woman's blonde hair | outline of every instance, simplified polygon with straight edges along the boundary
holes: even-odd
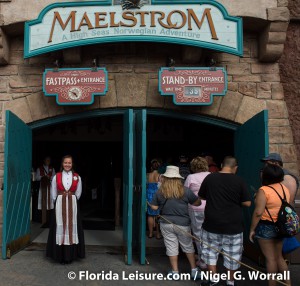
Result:
[[[209,168],[206,159],[199,156],[197,156],[191,161],[190,166],[192,172],[195,173],[203,172],[207,172]]]
[[[184,195],[184,187],[180,178],[173,178],[163,177],[161,186],[160,186],[159,190],[164,197],[164,198],[168,199],[173,198],[179,199],[183,197]]]

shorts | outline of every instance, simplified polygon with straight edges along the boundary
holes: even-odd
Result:
[[[256,228],[255,233],[255,238],[262,239],[278,239],[280,238],[275,228],[275,225],[272,223],[267,223],[259,222]]]
[[[191,221],[191,228],[194,236],[198,238],[198,239],[200,238],[202,225],[204,221],[204,212],[202,211],[194,211],[193,209],[189,209],[189,214]],[[199,240],[195,240],[195,245],[196,243],[198,255],[201,255],[201,245]]]
[[[201,241],[202,252],[201,257],[204,262],[208,265],[217,265],[217,262],[219,253],[215,249],[223,252],[230,256],[223,255],[224,261],[224,265],[227,269],[232,270],[237,270],[240,266],[240,264],[229,258],[231,257],[238,261],[242,261],[241,260],[243,249],[243,233],[235,234],[231,235],[227,234],[217,234],[208,232],[202,229],[201,234]],[[210,248],[211,245],[214,249]]]
[[[184,253],[194,253],[194,247],[192,241],[192,237],[184,233],[187,233],[191,234],[191,230],[190,226],[186,226],[174,225],[166,223],[160,223],[160,228],[164,239],[164,243],[166,247],[166,255],[169,256],[177,256],[179,253],[179,243],[181,247],[181,248]]]

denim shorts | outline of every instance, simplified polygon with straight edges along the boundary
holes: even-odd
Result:
[[[255,233],[255,237],[261,239],[278,239],[280,238],[273,223],[267,223],[259,222],[256,228]]]

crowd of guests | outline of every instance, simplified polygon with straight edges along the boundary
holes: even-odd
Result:
[[[180,156],[178,165],[169,165],[164,168],[164,173],[159,172],[162,165],[161,159],[155,159],[151,161],[151,172],[149,176],[149,182],[147,186],[148,217],[156,216],[155,222],[159,214],[159,223],[156,227],[158,237],[160,237],[159,228],[163,237],[167,255],[169,259],[171,268],[169,275],[174,275],[179,272],[178,263],[179,245],[187,257],[191,270],[191,277],[195,279],[200,278],[200,270],[206,270],[213,274],[217,274],[217,263],[220,252],[223,257],[223,264],[229,274],[225,285],[238,285],[234,279],[234,273],[239,269],[243,251],[243,207],[250,207],[254,196],[248,189],[243,179],[236,175],[238,168],[238,163],[236,158],[229,156],[225,157],[219,169],[211,155],[206,155],[195,157],[189,162],[187,156]],[[270,153],[268,157],[262,159],[264,166],[260,173],[262,185],[256,193],[255,202],[255,209],[253,215],[249,238],[251,242],[257,241],[266,260],[267,273],[282,273],[288,270],[288,266],[282,255],[283,238],[276,231],[273,221],[276,221],[281,202],[274,189],[290,203],[294,201],[298,187],[298,179],[283,168],[282,160],[279,154]],[[200,285],[221,285],[215,275],[211,275],[211,280],[202,281]],[[153,237],[153,229],[154,223],[149,223],[149,237]],[[268,282],[270,286],[276,285],[276,280],[271,278]],[[290,285],[290,281],[286,279],[285,284]],[[195,249],[197,253],[198,260],[195,259]],[[155,192],[153,186],[153,181],[155,185]],[[266,207],[270,213],[266,212]]]

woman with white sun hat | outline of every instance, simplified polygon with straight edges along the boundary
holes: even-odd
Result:
[[[192,191],[184,187],[182,181],[183,177],[179,174],[179,168],[175,166],[167,166],[166,172],[162,176],[162,182],[160,187],[154,196],[152,202],[148,203],[154,211],[155,210],[160,209],[161,216],[160,221],[160,226],[166,248],[166,253],[169,258],[172,270],[169,273],[173,275],[174,279],[179,271],[178,266],[179,243],[182,250],[186,255],[191,267],[191,274],[192,278],[198,278],[200,275],[195,263],[194,248],[191,236],[186,233],[191,233],[190,220],[188,209],[188,204],[199,206],[201,202],[200,198],[195,195]]]

